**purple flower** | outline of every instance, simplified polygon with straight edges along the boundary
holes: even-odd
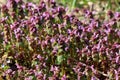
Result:
[[[120,29],[117,33],[117,34],[120,38]]]
[[[7,1],[8,3],[8,7],[12,6],[14,12],[17,8],[17,2],[14,0],[9,0]]]
[[[93,13],[88,10],[84,10],[85,14],[85,17],[92,18],[93,18]]]
[[[94,68],[94,65],[92,65],[91,68],[94,74],[98,73],[97,72]]]
[[[50,39],[51,43],[54,43],[56,41],[54,40],[56,39],[52,38]]]
[[[15,0],[16,2],[22,4],[23,2],[23,0]]]
[[[58,7],[57,10],[59,13],[60,14],[64,13],[65,11],[66,10],[62,7]]]
[[[32,80],[34,78],[31,76],[27,77],[26,76],[25,80]]]
[[[16,63],[16,65],[18,69],[19,70],[23,70],[23,67]]]
[[[61,79],[62,80],[67,80],[67,78],[65,74],[64,74]]]
[[[42,15],[45,20],[49,20],[51,17],[50,13],[48,12],[44,12]]]
[[[65,51],[68,51],[69,49],[69,47],[65,47]]]
[[[118,71],[116,70],[114,70],[115,74],[115,79],[118,80],[119,80]]]
[[[115,19],[120,20],[120,12],[116,12],[114,15]]]
[[[9,11],[7,6],[6,5],[2,5],[2,11],[4,14],[8,14],[8,10]]]
[[[42,41],[41,46],[42,44],[43,49],[44,48],[47,46],[48,42],[46,41]]]
[[[12,73],[12,69],[8,69],[6,72],[6,74],[11,74]]]
[[[57,66],[53,66],[52,64],[50,71],[54,72],[55,71],[59,71],[59,68]]]
[[[91,80],[99,80],[94,76],[93,77],[92,75]]]
[[[111,19],[114,15],[112,11],[108,11],[108,15],[109,15]]]
[[[38,7],[39,8],[39,12],[42,12],[46,10],[46,6],[45,2],[41,1]]]

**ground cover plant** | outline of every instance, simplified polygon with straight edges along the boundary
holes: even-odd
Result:
[[[69,12],[69,8],[62,5],[57,4],[54,0],[42,0],[37,4],[30,2],[25,2],[21,0],[8,0],[6,4],[1,6],[0,21],[0,76],[0,80],[119,80],[120,78],[120,13],[113,11],[106,11],[108,12],[100,15],[95,11],[84,9],[75,8]]]

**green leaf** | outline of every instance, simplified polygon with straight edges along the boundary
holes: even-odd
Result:
[[[19,42],[19,45],[22,47],[24,47],[25,43],[24,45],[24,42]]]
[[[81,80],[87,80],[87,76],[83,76],[82,75]]]
[[[5,64],[3,68],[2,66],[3,70],[5,70],[9,69],[9,66],[6,65]]]
[[[32,80],[37,80],[37,79],[34,75]]]
[[[37,61],[33,61],[32,64],[32,66],[34,66],[38,64],[38,62]]]
[[[5,49],[8,50],[11,48],[11,45],[9,44],[5,46]]]
[[[59,65],[63,62],[64,58],[64,56],[63,55],[59,55],[58,54],[56,63]]]

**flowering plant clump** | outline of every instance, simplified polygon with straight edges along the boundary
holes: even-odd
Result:
[[[0,74],[2,79],[6,80],[64,80],[120,80],[120,13],[116,12],[108,11],[108,13],[103,16],[96,16],[95,11],[83,10],[76,9],[72,12],[68,12],[66,8],[57,4],[54,0],[47,0],[43,1],[41,0],[39,4],[37,4],[30,2],[25,3],[21,0],[8,0],[6,5],[1,6],[0,23],[0,59],[1,57],[0,63],[1,67],[0,68]]]

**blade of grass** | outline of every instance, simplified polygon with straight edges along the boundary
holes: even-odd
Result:
[[[120,5],[118,0],[115,0],[116,7],[117,5],[116,11],[120,11]]]
[[[111,0],[108,0],[108,4],[107,7],[108,9],[112,9],[112,7]]]
[[[117,0],[115,0],[116,5],[119,7],[120,5],[119,6],[119,1]]]
[[[75,6],[76,2],[76,0],[73,0],[71,10],[73,10]]]

